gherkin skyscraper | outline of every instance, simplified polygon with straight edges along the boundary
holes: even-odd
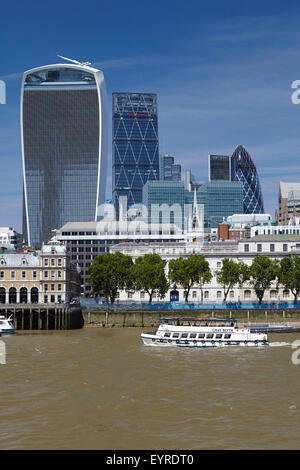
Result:
[[[243,185],[243,200],[244,212],[245,214],[264,213],[264,206],[262,192],[256,167],[249,153],[243,145],[238,145],[234,151],[231,158],[231,177],[232,181],[240,181]]]

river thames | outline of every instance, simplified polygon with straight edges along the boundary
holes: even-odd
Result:
[[[0,364],[0,449],[71,449],[105,449],[109,450],[150,449],[162,450],[191,449],[300,449],[300,367],[291,358],[297,351],[291,347],[292,342],[300,338],[300,334],[269,334],[270,346],[257,348],[238,347],[195,349],[148,347],[143,345],[140,338],[141,328],[94,328],[68,331],[18,332],[14,335],[1,337],[6,349],[6,364]]]

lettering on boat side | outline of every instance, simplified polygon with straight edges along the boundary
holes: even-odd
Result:
[[[181,464],[187,464],[192,465],[194,462],[193,455],[189,454],[164,454],[160,455],[156,454],[150,454],[146,457],[136,456],[138,457],[130,456],[122,456],[115,454],[106,458],[106,465],[127,465],[136,468],[140,465],[147,464],[156,465],[169,464],[174,465]]]
[[[0,340],[0,364],[6,364],[6,346],[4,341]]]

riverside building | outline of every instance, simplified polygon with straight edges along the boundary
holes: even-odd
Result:
[[[127,255],[132,256],[133,260],[148,253],[158,253],[164,261],[165,269],[167,275],[169,260],[180,257],[185,258],[193,254],[203,255],[209,263],[213,277],[211,283],[203,285],[203,303],[212,306],[223,303],[224,295],[222,285],[218,283],[217,272],[222,268],[222,259],[229,258],[237,262],[241,261],[250,266],[256,256],[263,254],[273,259],[279,260],[286,256],[300,256],[300,235],[266,235],[256,236],[250,239],[201,243],[203,242],[189,243],[183,241],[176,243],[154,243],[150,244],[144,243],[124,243],[111,247],[111,252],[119,251]],[[237,285],[229,291],[227,302],[238,303],[258,303],[257,297],[250,283],[245,283],[241,289]],[[274,282],[271,288],[265,293],[263,301],[267,303],[292,302],[294,298],[291,292]],[[145,292],[133,292],[119,291],[119,301],[147,301],[148,297]],[[199,285],[194,285],[191,289],[189,301],[196,303],[201,302],[201,291]],[[172,285],[165,297],[161,300],[156,293],[154,301],[170,302],[174,297],[174,290]],[[184,301],[184,289],[177,285],[176,296],[179,301]]]
[[[50,239],[52,229],[60,227],[71,219],[84,221],[97,220],[98,206],[104,203],[106,183],[107,147],[107,122],[106,95],[104,77],[102,72],[85,64],[68,63],[43,66],[26,71],[23,76],[21,99],[21,126],[23,169],[23,235],[28,246],[39,247]]]
[[[66,246],[56,243],[52,243],[48,245],[43,245],[41,251],[27,251],[21,252],[0,253],[0,304],[16,304],[37,303],[41,304],[68,303],[74,297],[80,296],[80,284],[81,280],[75,265],[71,261],[69,252]]]

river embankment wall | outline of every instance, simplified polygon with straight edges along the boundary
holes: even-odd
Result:
[[[206,311],[202,309],[187,312],[186,310],[170,310],[163,312],[153,311],[127,311],[83,310],[82,313],[85,327],[99,326],[102,327],[156,327],[159,323],[159,317],[165,317],[176,316],[185,317],[230,318],[238,320],[239,323],[248,323],[252,324],[271,323],[283,324],[290,323],[300,323],[300,310],[288,309],[255,309],[251,310],[237,309],[231,311],[227,309],[219,309],[215,311],[210,309]]]

